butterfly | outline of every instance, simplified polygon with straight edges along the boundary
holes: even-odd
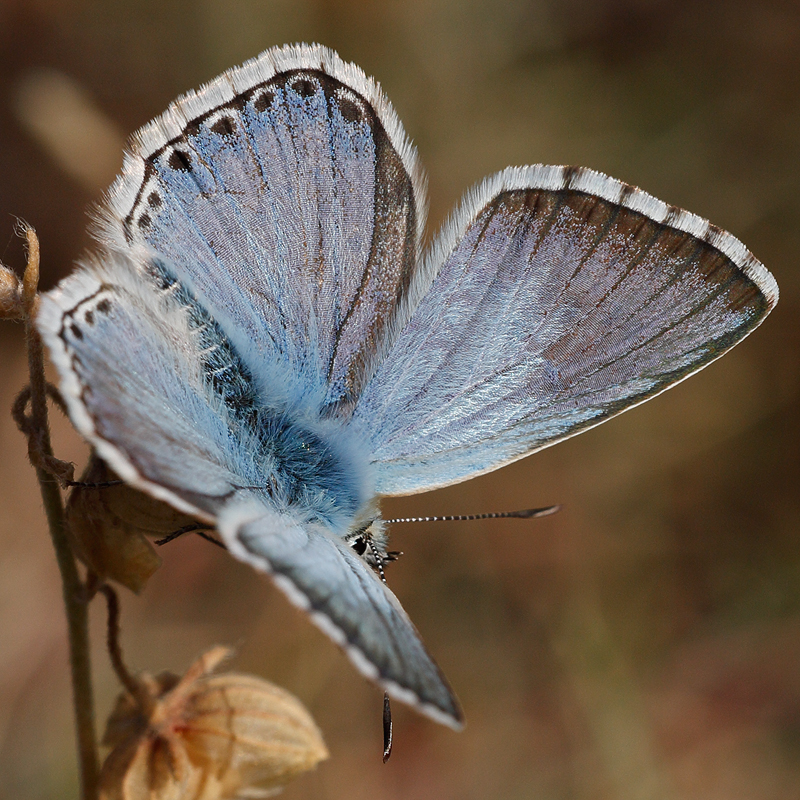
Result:
[[[42,300],[37,324],[60,376],[61,390],[74,426],[125,482],[217,529],[234,556],[264,572],[348,654],[357,668],[392,695],[453,728],[463,723],[458,702],[404,610],[378,574],[389,556],[379,497],[428,491],[479,476],[587,429],[662,392],[722,355],[760,324],[779,298],[774,278],[737,239],[706,221],[591,169],[541,165],[505,169],[471,189],[425,252],[420,251],[426,212],[424,172],[395,112],[376,82],[323,46],[298,45],[272,49],[177,101],[134,136],[121,173],[100,209],[94,230],[100,249]]]

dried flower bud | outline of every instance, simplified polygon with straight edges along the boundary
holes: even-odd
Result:
[[[114,748],[106,759],[101,774],[100,800],[220,800],[227,798],[264,796],[329,756],[317,726],[301,703],[285,690],[256,677],[232,673],[213,676],[208,673],[230,653],[227,648],[218,647],[209,651],[191,666],[182,680],[168,673],[156,677],[141,676],[139,697],[122,693],[108,722],[103,743]]]
[[[0,319],[22,319],[24,316],[24,306],[22,298],[22,282],[14,272],[0,263]]]
[[[79,558],[101,579],[109,578],[138,593],[161,563],[161,559],[144,536],[161,537],[193,522],[192,518],[175,510],[167,504],[150,497],[125,484],[97,487],[76,486],[71,493],[67,505],[67,516],[74,549]],[[119,479],[102,460],[93,455],[81,479],[85,484],[102,484]]]

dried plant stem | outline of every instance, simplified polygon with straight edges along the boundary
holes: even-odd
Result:
[[[33,323],[36,311],[39,259],[39,243],[34,231],[26,226],[24,230],[28,245],[28,262],[23,282],[23,296],[26,312],[26,331],[30,380],[30,413],[25,426],[29,439],[29,452],[36,471],[49,528],[62,580],[62,588],[68,624],[71,674],[81,782],[81,797],[85,800],[96,800],[98,789],[98,760],[95,728],[88,627],[88,600],[67,535],[63,502],[57,480],[47,466],[54,461],[50,439],[47,411],[48,388],[45,380],[42,341]]]

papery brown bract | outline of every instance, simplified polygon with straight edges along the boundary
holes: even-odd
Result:
[[[138,594],[161,563],[161,559],[146,537],[156,538],[165,536],[195,520],[166,504],[142,493],[123,483],[109,486],[103,484],[119,479],[98,456],[93,455],[80,481],[88,486],[74,486],[67,503],[67,517],[74,549],[79,558],[101,579],[112,579]]]

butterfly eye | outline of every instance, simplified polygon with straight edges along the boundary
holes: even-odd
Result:
[[[351,547],[359,556],[363,556],[366,551],[367,544],[365,539],[363,536],[359,536],[350,542]]]

